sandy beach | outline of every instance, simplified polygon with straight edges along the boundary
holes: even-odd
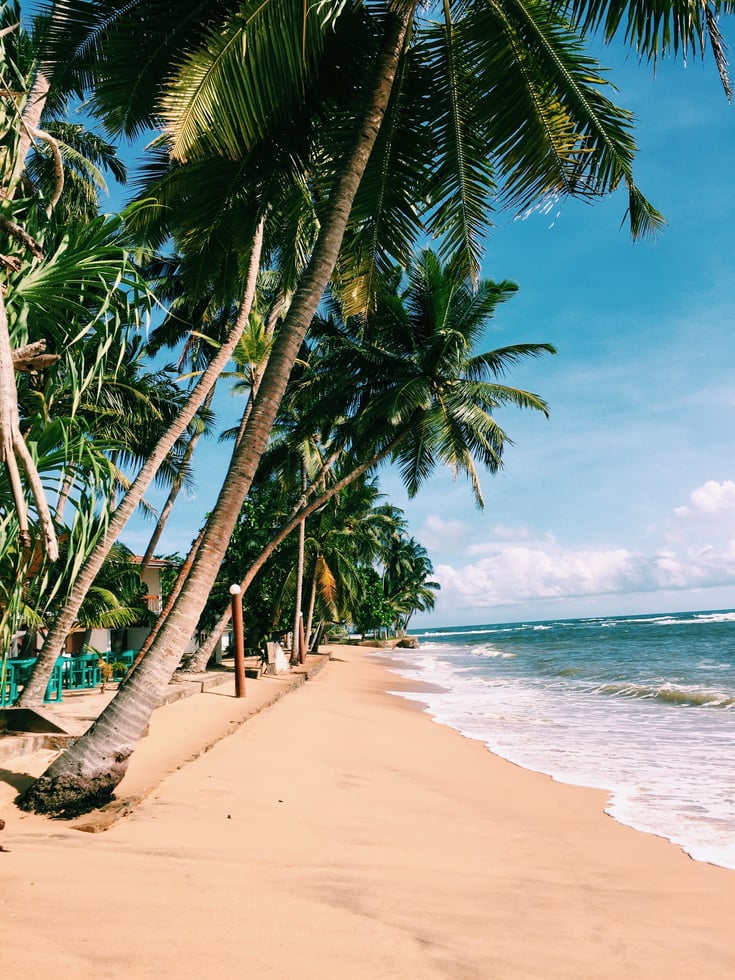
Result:
[[[718,979],[735,976],[735,873],[693,861],[669,842],[622,827],[604,814],[605,794],[563,785],[500,760],[483,747],[434,722],[415,704],[386,693],[405,684],[365,648],[332,646],[330,660],[316,677],[242,724],[244,708],[225,689],[160,708],[125,792],[145,799],[103,833],[83,833],[66,823],[22,814],[3,795],[0,810],[7,824],[0,837],[0,913],[5,937],[2,972],[4,978],[240,978],[452,978],[456,980],[570,980],[676,978]],[[24,779],[4,762],[5,788]],[[195,753],[192,740],[212,748],[176,770]]]

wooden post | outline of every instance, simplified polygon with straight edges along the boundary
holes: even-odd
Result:
[[[299,637],[299,663],[304,665],[306,658],[306,646],[304,628],[303,613],[299,612],[299,629],[298,633]]]
[[[242,599],[241,588],[239,584],[234,584],[229,587],[229,591],[232,597],[232,615],[234,638],[235,684],[235,698],[242,698],[246,696],[245,685],[244,644]]]

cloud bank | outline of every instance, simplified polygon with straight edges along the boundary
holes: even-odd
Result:
[[[624,547],[609,547],[600,549],[566,547],[551,536],[534,540],[528,529],[494,529],[486,542],[476,541],[466,547],[464,553],[469,560],[464,564],[437,564],[434,577],[442,585],[441,604],[444,609],[474,609],[513,605],[528,601],[712,588],[735,584],[735,483],[708,481],[691,493],[688,503],[676,508],[660,524],[660,545],[649,554]]]

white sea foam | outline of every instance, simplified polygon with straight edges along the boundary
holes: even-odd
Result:
[[[520,628],[529,628],[525,626],[508,625],[506,626],[487,626],[483,627],[459,629],[455,631],[435,631],[415,632],[412,634],[422,641],[427,638],[435,640],[445,641],[448,639],[465,638],[470,631],[473,636],[500,634],[516,632]]]
[[[718,623],[735,622],[735,612],[718,612],[714,613],[698,614],[694,615],[694,620],[699,623]]]
[[[661,678],[649,685],[609,685],[584,685],[561,669],[552,683],[540,676],[471,675],[466,669],[466,655],[479,651],[472,659],[480,668],[487,658],[487,670],[506,670],[500,649],[477,647],[411,651],[411,668],[397,673],[439,685],[444,693],[399,694],[425,704],[427,712],[437,721],[485,743],[491,751],[523,767],[546,773],[558,781],[604,789],[611,795],[607,812],[621,823],[673,840],[695,859],[735,869],[735,797],[730,775],[735,768],[735,711],[711,710],[715,704],[735,703],[732,692],[680,684]]]
[[[512,659],[515,655],[514,653],[490,646],[490,645],[483,644],[471,648],[471,652],[473,656],[478,657],[505,659]]]

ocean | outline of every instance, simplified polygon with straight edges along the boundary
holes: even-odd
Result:
[[[504,624],[410,631],[421,642],[418,650],[400,650],[401,676],[440,686],[442,693],[400,693],[424,704],[434,720],[484,742],[491,751],[523,767],[547,774],[559,781],[609,791],[608,814],[622,823],[672,840],[695,859],[735,870],[735,610]]]

